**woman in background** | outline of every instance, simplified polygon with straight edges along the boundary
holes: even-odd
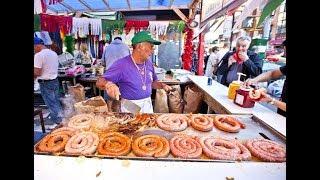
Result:
[[[77,60],[77,62],[79,62],[83,65],[91,66],[92,62],[92,56],[90,52],[88,50],[87,44],[83,43],[81,43],[80,46],[80,51],[77,52],[77,55],[75,52],[75,57]]]

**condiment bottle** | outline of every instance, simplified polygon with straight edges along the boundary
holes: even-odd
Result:
[[[240,80],[241,75],[246,76],[245,74],[241,73],[237,73],[238,75],[238,79],[237,81],[233,81],[233,82],[229,84],[228,94],[228,98],[234,100],[235,98],[236,90],[238,90],[239,89],[242,82]]]

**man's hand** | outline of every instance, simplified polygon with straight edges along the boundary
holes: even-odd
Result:
[[[117,85],[111,82],[109,82],[105,85],[105,89],[109,97],[113,98],[114,99],[119,100],[120,98],[120,96],[121,94]]]
[[[168,85],[164,84],[163,87],[163,89],[167,92],[171,91],[172,89],[172,87]]]
[[[244,52],[242,51],[238,53],[238,57],[243,61],[245,62],[245,61],[249,59],[248,54],[247,56],[247,52]]]
[[[42,68],[38,68],[34,67],[34,79],[35,79],[40,76],[41,76],[42,72]]]
[[[258,82],[254,79],[250,79],[250,78],[246,80],[244,84],[245,86],[256,85]]]
[[[268,95],[266,91],[261,91],[261,93],[262,99],[261,97],[260,102],[271,102],[272,100],[271,96],[269,95]]]

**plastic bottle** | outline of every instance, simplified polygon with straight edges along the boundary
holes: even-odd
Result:
[[[228,97],[228,98],[233,100],[235,99],[236,91],[237,90],[239,89],[242,82],[240,81],[241,75],[246,76],[245,74],[241,73],[237,73],[238,77],[238,80],[237,81],[233,81],[233,82],[229,84]]]

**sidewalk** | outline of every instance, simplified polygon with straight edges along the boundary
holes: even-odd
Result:
[[[46,132],[50,132],[50,130],[54,128],[56,125],[56,124],[52,122],[49,118],[49,115],[50,113],[48,109],[42,108],[42,110],[44,121]],[[35,116],[34,119],[34,131],[37,132],[41,132],[42,134],[42,130],[40,122],[40,118],[39,116]]]

